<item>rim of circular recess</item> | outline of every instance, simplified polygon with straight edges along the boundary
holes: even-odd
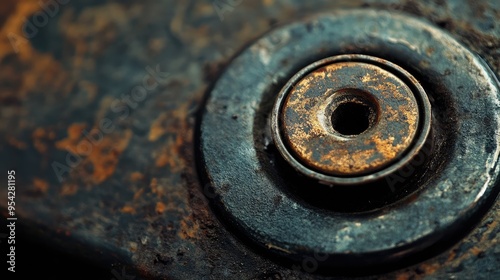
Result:
[[[323,184],[355,184],[366,183],[378,180],[392,173],[407,164],[421,149],[425,143],[430,132],[431,122],[431,106],[429,100],[425,91],[417,80],[408,72],[394,63],[377,57],[360,54],[343,54],[322,59],[307,66],[295,74],[280,91],[273,107],[271,119],[271,127],[274,141],[280,153],[295,170]],[[317,69],[338,62],[361,62],[377,66],[391,73],[403,81],[411,90],[417,101],[419,113],[417,133],[409,147],[404,151],[402,155],[396,158],[386,166],[379,170],[373,173],[359,176],[337,176],[325,174],[309,168],[293,155],[290,151],[288,145],[282,140],[282,130],[280,126],[280,114],[284,105],[284,101],[288,96],[292,88],[305,76]]]

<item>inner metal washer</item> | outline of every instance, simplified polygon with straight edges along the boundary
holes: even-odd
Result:
[[[410,73],[388,61],[379,58],[359,55],[341,55],[323,59],[307,66],[292,77],[279,93],[272,111],[271,123],[273,138],[279,151],[289,164],[301,173],[325,184],[360,184],[377,180],[405,166],[420,152],[428,137],[431,125],[431,108],[426,93],[419,83]],[[356,135],[345,136],[331,129],[332,125],[329,121],[332,109],[328,108],[338,106],[336,99],[353,99],[349,102],[363,102],[372,108],[373,121],[370,128],[367,132]],[[360,93],[367,96],[358,101]]]

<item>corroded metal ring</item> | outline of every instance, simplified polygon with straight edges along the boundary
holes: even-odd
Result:
[[[420,151],[429,133],[431,116],[430,104],[426,94],[416,79],[401,67],[382,59],[364,55],[341,55],[324,59],[309,65],[293,76],[278,95],[272,114],[272,127],[274,140],[282,156],[298,171],[321,182],[341,184],[356,184],[376,180],[404,166]]]
[[[411,16],[374,10],[349,10],[320,15],[273,30],[238,54],[209,91],[198,125],[199,169],[203,179],[211,188],[210,199],[218,214],[241,237],[267,253],[296,262],[322,255],[319,266],[354,271],[396,267],[419,261],[448,247],[468,231],[489,208],[499,192],[500,118],[500,85],[495,75],[481,59],[441,29]],[[383,179],[356,187],[346,186],[327,188],[306,176],[300,176],[274,147],[270,128],[272,111],[278,93],[297,72],[315,62],[333,56],[360,53],[381,58],[400,66],[418,79],[428,96],[432,111],[431,147],[428,159],[412,163],[405,171],[397,170]],[[374,203],[378,194],[372,187],[385,187],[392,196],[379,198],[380,203]],[[419,103],[419,126],[415,137],[422,135],[420,107]],[[412,89],[412,81],[403,82]],[[368,101],[359,98],[359,104]],[[392,182],[402,182],[400,187]],[[352,205],[362,206],[348,209]]]

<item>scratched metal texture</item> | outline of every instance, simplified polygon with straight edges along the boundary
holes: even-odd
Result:
[[[68,253],[85,257],[104,267],[120,264],[129,268],[137,278],[172,279],[329,279],[324,275],[311,274],[271,260],[264,254],[254,250],[222,225],[209,207],[195,169],[194,130],[196,115],[207,88],[231,57],[250,42],[279,24],[316,13],[338,8],[373,7],[406,12],[426,19],[447,30],[457,39],[484,58],[498,76],[500,72],[500,1],[494,1],[284,1],[233,1],[236,6],[219,15],[213,1],[69,1],[28,39],[23,34],[23,23],[41,9],[37,1],[8,0],[0,4],[0,170],[15,169],[17,174],[17,213],[28,234]],[[464,239],[443,254],[411,267],[367,278],[404,279],[500,279],[500,202],[497,202],[479,225]],[[158,68],[167,78],[160,78],[161,83],[139,102],[116,101],[130,96],[134,87],[142,85],[148,70]],[[83,132],[100,127],[102,119],[110,119],[114,125],[89,151],[77,148],[87,139]],[[54,162],[68,166],[68,153],[75,163],[60,181],[53,167]],[[1,214],[6,217],[7,192],[0,193]],[[12,38],[18,39],[13,47]]]

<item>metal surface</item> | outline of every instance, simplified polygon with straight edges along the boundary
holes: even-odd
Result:
[[[26,266],[32,252],[40,256],[30,262],[46,266],[53,276],[61,266],[72,270],[65,278],[75,278],[91,269],[79,262],[61,264],[46,256],[49,250],[60,248],[65,254],[83,257],[109,272],[107,279],[328,279],[336,278],[314,273],[324,256],[305,257],[297,266],[274,261],[266,251],[257,251],[233,231],[227,231],[212,211],[205,196],[212,196],[209,188],[197,179],[194,136],[195,118],[205,93],[227,63],[245,46],[283,23],[343,8],[375,8],[386,10],[388,14],[403,12],[438,26],[484,59],[498,76],[500,72],[500,6],[498,1],[412,1],[408,0],[290,1],[230,1],[235,6],[225,6],[219,1],[172,1],[168,0],[122,1],[66,1],[44,26],[29,30],[29,38],[22,33],[25,21],[33,22],[33,15],[43,10],[37,1],[4,0],[0,6],[0,159],[0,172],[5,175],[7,169],[16,169],[17,193],[18,233],[24,232],[32,240],[47,244],[48,249],[33,252],[23,241],[17,246],[27,253],[19,252],[19,269],[43,275],[40,270]],[[474,229],[457,243],[438,255],[403,269],[391,268],[393,272],[366,278],[389,279],[500,279],[500,205],[498,201]],[[403,67],[418,79],[427,91],[429,87],[442,94],[433,96],[433,116],[442,123],[441,131],[479,134],[496,124],[495,115],[485,115],[484,108],[454,107],[441,80],[451,83],[446,77],[466,65],[475,69],[476,61],[457,56],[457,67],[435,71],[428,81],[412,65],[430,66],[443,57],[453,58],[458,52],[441,52],[425,45],[427,39],[413,46],[400,37],[394,37],[386,19],[372,18],[355,34],[387,33],[394,46],[423,53],[438,52],[433,60],[418,60],[410,55],[403,61],[391,61]],[[103,137],[88,156],[70,153],[59,142],[68,144],[86,139],[84,133],[95,127],[99,128],[104,117],[113,120],[114,130],[103,133]],[[152,70],[162,82],[141,101],[134,90]],[[439,138],[443,154],[468,154],[482,147],[470,151],[448,138]],[[454,83],[476,104],[487,96],[457,79]],[[332,54],[312,54],[310,58],[285,76],[278,76],[275,81],[282,85],[297,71],[308,64]],[[337,199],[325,196],[332,208],[363,208],[347,198]],[[365,199],[359,190],[357,199],[369,206],[386,203],[368,188],[371,199]],[[460,120],[483,116],[484,127],[467,126]],[[401,228],[401,232],[412,231],[426,221],[415,213],[413,228]],[[257,62],[267,58],[268,43],[254,50],[261,53]],[[64,165],[61,182],[52,166],[55,161]],[[6,193],[3,188],[0,197],[1,214],[6,215]],[[267,147],[271,140],[270,135],[258,138],[260,147]],[[465,187],[450,175],[451,189]],[[257,73],[243,71],[234,81]],[[468,168],[456,171],[471,175],[468,181],[476,179]],[[236,111],[233,122],[242,121],[243,115]],[[437,165],[430,174],[440,174],[441,166]],[[309,201],[301,190],[296,190],[297,196]],[[443,188],[443,200],[453,200],[447,193]],[[220,141],[233,135],[220,133]],[[267,109],[271,109],[273,98],[269,98]],[[294,61],[283,57],[285,65]],[[486,146],[485,150],[494,151],[495,147]],[[6,244],[0,234],[1,248]],[[267,152],[259,155],[266,161]],[[271,40],[278,48],[280,41]],[[252,193],[257,200],[262,194]],[[440,207],[428,211],[441,212]],[[280,92],[277,85],[273,93]]]
[[[373,57],[358,55],[351,55],[329,58],[316,62],[297,73],[287,84],[278,96],[272,114],[272,129],[277,148],[287,161],[301,173],[314,177],[319,181],[333,183],[359,183],[377,179],[394,171],[411,161],[423,146],[430,130],[431,111],[427,96],[418,82],[409,73],[387,61]],[[398,76],[402,77],[411,85],[410,89]],[[342,176],[351,178],[343,181]],[[393,164],[390,168],[386,168],[388,164]],[[282,140],[282,133],[286,144]],[[391,70],[395,75],[385,69]]]

